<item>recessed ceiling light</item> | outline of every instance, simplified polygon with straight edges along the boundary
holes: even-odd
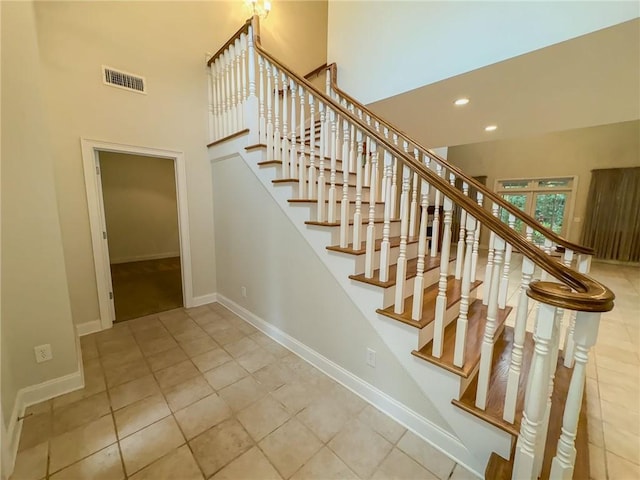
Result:
[[[460,98],[456,100],[455,100],[454,104],[457,106],[460,106],[468,104],[470,100],[467,98]]]
[[[496,125],[490,125],[486,127],[485,126],[485,131],[490,132],[494,131],[498,128],[497,127]]]

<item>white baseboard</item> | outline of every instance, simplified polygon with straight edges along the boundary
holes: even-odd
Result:
[[[219,294],[215,293],[208,294],[192,298],[187,306],[189,308],[197,307],[211,303],[218,302],[218,295]]]
[[[80,389],[84,387],[84,372],[79,337],[76,335],[76,349],[78,360],[78,368],[75,372],[34,385],[22,388],[18,391],[9,423],[7,427],[6,465],[3,465],[3,471],[9,478],[13,472],[18,451],[20,437],[22,430],[22,422],[17,419],[24,416],[26,408],[30,406],[73,391]]]
[[[388,395],[284,332],[218,292],[217,301],[271,338],[314,366],[410,430],[434,447],[481,478],[484,476],[469,467],[462,459],[469,455],[469,451],[460,440],[429,420]]]
[[[96,320],[82,323],[75,326],[77,334],[79,337],[94,333],[102,330],[102,327],[100,319]]]
[[[160,259],[169,258],[180,257],[180,251],[173,251],[171,252],[167,252],[155,254],[133,256],[116,258],[110,258],[110,264],[117,264],[134,262]]]

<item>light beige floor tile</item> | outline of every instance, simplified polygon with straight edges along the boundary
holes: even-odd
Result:
[[[589,442],[589,444],[590,477],[594,480],[607,480],[605,454],[604,449],[596,446]]]
[[[634,463],[640,464],[640,437],[605,422],[603,425],[604,434],[605,448],[608,452],[612,452],[616,455]]]
[[[370,477],[383,460],[389,453],[394,446],[369,427],[358,420],[355,419],[350,422],[329,442],[328,446],[357,474],[361,477],[366,478]],[[362,452],[368,452],[364,456]]]
[[[209,309],[209,311],[200,315],[196,317],[192,317],[197,324],[203,328],[207,326],[223,319],[220,315],[214,312]]]
[[[183,382],[188,379],[199,375],[200,372],[198,371],[191,361],[187,360],[155,372],[153,372],[160,386],[163,390]]]
[[[220,348],[216,342],[203,332],[203,337],[195,339],[185,342],[181,342],[180,346],[189,357],[193,357],[199,355],[208,351]]]
[[[189,440],[230,417],[232,413],[225,401],[216,394],[212,394],[202,399],[175,413],[175,417],[185,436]]]
[[[171,414],[171,412],[161,394],[157,394],[134,403],[120,410],[113,412],[118,433],[118,438],[122,439],[143,428]]]
[[[638,407],[640,404],[640,390],[634,390],[609,384],[606,384],[600,381],[599,389],[600,393],[600,398],[605,401],[608,401],[617,405],[624,409],[638,411]]]
[[[354,415],[362,411],[367,404],[366,402],[343,386],[332,381],[328,384],[333,386],[329,391],[328,395],[343,405]],[[323,378],[328,378],[322,373]]]
[[[233,328],[232,323],[225,319],[221,317],[214,321],[203,324],[201,326],[206,333],[213,337],[215,335],[224,330]],[[237,341],[241,336],[234,339]]]
[[[289,413],[282,407],[280,403],[268,396],[251,405],[237,414],[237,418],[254,440],[259,441],[265,436],[273,431],[287,421],[290,417]]]
[[[251,377],[246,377],[229,386],[222,389],[218,392],[220,395],[232,409],[235,412],[239,411],[266,395],[262,387],[256,380]]]
[[[164,328],[162,324],[159,320],[157,314],[153,314],[128,321],[127,322],[133,334],[151,328],[155,328],[160,327]]]
[[[168,330],[157,320],[156,323],[145,328],[140,330],[133,331],[133,334],[138,343],[143,343],[151,340],[168,336],[169,334]]]
[[[204,375],[204,377],[207,381],[214,389],[219,390],[249,375],[250,374],[234,361],[230,361],[218,367],[208,371]]]
[[[260,369],[277,361],[277,358],[266,350],[260,347],[237,358],[236,361],[244,368],[251,373],[255,372]]]
[[[153,375],[148,375],[139,379],[120,385],[111,389],[109,393],[113,410],[117,410],[133,403],[137,401],[156,394],[160,391]]]
[[[256,331],[250,335],[250,339],[251,338],[257,343],[261,346],[264,347],[277,343],[269,337],[263,333],[259,331]]]
[[[151,425],[137,432],[121,441],[120,444],[124,463],[127,475],[129,476],[182,445],[186,442],[174,419],[170,416]]]
[[[466,470],[462,465],[456,464],[452,473],[448,480],[477,480],[480,478],[468,470]]]
[[[231,360],[232,358],[225,350],[218,348],[193,357],[192,360],[200,372],[205,372],[217,367]]]
[[[28,406],[25,410],[25,415],[36,415],[44,413],[50,413],[53,407],[53,400],[49,400]]]
[[[145,357],[156,355],[162,352],[169,350],[178,346],[177,342],[169,334],[165,334],[167,335],[161,337],[142,342],[139,342],[140,349]]]
[[[128,363],[111,368],[105,368],[104,370],[108,388],[110,388],[147,375],[151,373],[146,363],[138,361],[133,361],[135,362]]]
[[[28,449],[48,440],[52,435],[52,411],[26,417],[23,422],[19,445],[19,451]]]
[[[175,412],[213,393],[213,390],[202,375],[199,375],[188,380],[187,381],[171,387],[165,391],[165,398],[171,410]]]
[[[439,478],[447,479],[453,469],[455,462],[414,434],[408,431],[404,435],[396,446],[415,460]]]
[[[259,444],[260,447],[270,461],[284,478],[288,478],[310,459],[322,446],[321,442],[307,428],[294,418],[293,418],[263,439]]]
[[[206,330],[213,339],[219,344],[223,346],[229,343],[239,340],[245,336],[245,334],[235,327],[232,326],[228,328],[213,331],[211,327],[215,324],[210,324]]]
[[[180,347],[176,347],[152,356],[147,357],[147,361],[150,367],[153,372],[175,365],[188,359],[186,355]]]
[[[262,453],[257,447],[254,447],[234,460],[211,478],[214,480],[233,480],[246,479],[275,480],[281,480],[282,478],[273,467]]]
[[[410,480],[419,479],[437,480],[437,477],[423,467],[407,455],[396,448],[395,447],[384,460],[372,477],[375,480],[385,480],[391,478],[401,480]]]
[[[614,454],[608,452],[606,453],[607,469],[608,475],[610,480],[637,480],[640,476],[640,466],[636,463],[631,462]]]
[[[301,384],[297,384],[293,385],[285,385],[271,393],[271,395],[283,404],[291,414],[295,414],[312,403],[317,396],[315,389],[306,386]]]
[[[358,479],[357,475],[352,471],[330,450],[326,447],[322,447],[310,460],[291,477],[292,480],[354,480]]]
[[[200,480],[204,478],[188,446],[184,445],[163,457],[141,470],[132,477],[131,480],[161,480],[165,479],[170,480]]]
[[[92,455],[77,462],[51,476],[50,480],[73,480],[77,479],[106,480],[120,480],[125,478],[118,446],[116,443],[106,448],[97,452]]]
[[[330,397],[325,396],[318,399],[295,416],[303,423],[303,424],[313,431],[318,438],[325,443],[332,439],[346,424],[352,417],[348,409],[342,404]]]
[[[225,345],[224,348],[232,357],[236,358],[251,352],[259,347],[259,345],[249,337],[243,337],[243,338]]]
[[[174,339],[180,343],[184,343],[203,338],[207,338],[208,336],[204,330],[194,323],[193,326],[186,329],[178,333],[174,333]]]
[[[48,442],[46,441],[37,445],[19,452],[17,455],[14,470],[10,480],[39,480],[45,477],[47,471],[48,449]]]
[[[234,419],[230,419],[210,429],[189,442],[194,455],[198,463],[207,477],[211,475],[223,467],[231,461],[252,447],[254,442],[238,421]]]
[[[53,435],[58,435],[76,428],[109,413],[110,413],[109,402],[106,392],[102,392],[74,403],[65,407],[54,410],[53,415]]]
[[[258,370],[253,373],[253,377],[269,392],[273,391],[288,383],[294,383],[298,378],[287,366],[277,363],[273,363]]]
[[[607,369],[599,365],[597,368],[599,374],[598,377],[599,382],[603,385],[611,385],[635,391],[640,390],[640,374],[638,374],[638,369],[628,368],[619,371]],[[636,375],[630,374],[635,371]]]
[[[84,425],[74,430],[52,438],[50,442],[50,472],[55,472],[87,456],[116,442],[116,436],[112,417],[108,415]]]
[[[54,398],[52,402],[54,410],[65,407],[85,398],[92,396],[98,393],[106,391],[106,383],[101,368],[98,374],[91,373],[87,374],[87,370],[85,367],[85,387]]]
[[[367,405],[358,417],[362,422],[371,427],[375,431],[380,434],[386,439],[392,443],[396,443],[404,433],[406,429],[388,416],[381,412],[371,405]]]
[[[138,345],[133,344],[125,349],[106,355],[102,355],[101,361],[103,368],[112,369],[121,365],[134,362],[144,362],[142,353]]]
[[[102,357],[119,352],[121,352],[136,346],[135,340],[133,336],[130,332],[124,332],[119,338],[115,338],[111,340],[102,341],[98,341],[97,345],[100,356]]]
[[[195,320],[196,319],[211,314],[211,310],[208,305],[197,306],[199,307],[186,308],[184,309],[185,313],[191,318]]]
[[[640,415],[637,408],[632,410],[623,408],[616,404],[601,399],[600,403],[602,410],[601,418],[604,422],[616,428],[630,433],[636,435],[640,435]]]
[[[602,420],[598,419],[594,417],[588,416],[588,423],[587,421],[588,429],[588,436],[589,442],[599,447],[603,447],[604,443],[604,438]]]
[[[288,349],[281,345],[276,342],[273,342],[272,344],[262,346],[267,350],[267,351],[278,358],[281,358],[289,354],[290,352]]]

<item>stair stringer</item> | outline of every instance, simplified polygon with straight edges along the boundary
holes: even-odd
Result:
[[[357,308],[368,321],[392,353],[416,383],[450,427],[454,435],[449,434],[433,423],[434,428],[446,435],[433,439],[434,430],[423,425],[407,425],[440,450],[480,476],[493,451],[508,459],[512,439],[510,435],[452,405],[451,400],[461,396],[461,378],[410,354],[418,346],[418,331],[414,328],[375,313],[375,309],[382,305],[382,293],[375,287],[350,280],[348,276],[353,273],[353,261],[342,255],[327,250],[326,246],[334,243],[331,232],[305,225],[305,221],[310,220],[310,209],[299,206],[292,207],[287,200],[295,197],[295,186],[273,186],[272,180],[276,178],[276,168],[262,168],[257,165],[263,159],[263,150],[246,151],[246,138],[240,137],[217,145],[209,149],[211,161],[237,156],[242,159],[310,246]],[[393,412],[386,411],[392,416]]]

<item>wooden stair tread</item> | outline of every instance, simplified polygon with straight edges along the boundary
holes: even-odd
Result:
[[[268,160],[266,161],[258,162],[257,165],[260,166],[281,165],[282,164],[282,160]],[[343,175],[343,170],[337,169],[335,171],[337,176],[338,174]],[[331,168],[324,166],[326,167],[322,170],[326,172],[331,172]],[[319,166],[317,164],[315,169],[320,170]],[[306,165],[306,168],[310,168],[310,165]],[[355,172],[350,172],[350,174],[355,174]],[[327,180],[325,183],[329,183]]]
[[[467,333],[465,348],[465,362],[463,367],[458,367],[453,364],[457,326],[456,319],[446,327],[443,340],[443,354],[439,359],[432,355],[433,340],[418,351],[412,351],[414,355],[441,367],[464,378],[468,378],[475,369],[479,362],[483,337],[486,321],[487,307],[482,304],[482,300],[478,299],[469,305]],[[499,309],[498,314],[496,332],[501,332],[507,317],[513,308],[508,306],[504,309]]]
[[[364,273],[349,276],[350,279],[384,288],[390,287],[396,284],[397,264],[389,265],[389,280],[385,282],[379,280],[380,273],[379,269],[374,270],[372,278],[366,278]],[[440,256],[432,257],[425,255],[425,263],[424,272],[427,272],[440,266]],[[407,260],[406,277],[407,279],[415,277],[417,274],[417,258]],[[450,261],[454,260],[456,256],[451,256]]]
[[[439,290],[438,281],[424,289],[423,296],[423,305],[421,319],[416,321],[411,318],[412,311],[413,295],[405,299],[404,308],[404,312],[400,314],[395,313],[393,304],[385,309],[378,309],[376,312],[406,324],[421,329],[435,320],[435,308],[436,300]],[[460,300],[461,296],[461,280],[456,280],[454,276],[450,275],[447,279],[447,290],[446,288],[447,301],[446,310]],[[471,290],[475,289],[483,283],[477,280],[471,284]]]
[[[340,227],[340,221],[333,222],[324,221],[326,222],[311,221],[305,221],[306,225],[318,226],[335,227]],[[378,218],[379,219],[374,219],[374,223],[377,224],[384,223],[384,219]],[[401,221],[398,219],[394,219],[389,221],[392,223],[397,223]],[[353,225],[353,220],[349,220],[349,225]],[[368,221],[367,222],[363,222],[363,226],[366,226]]]
[[[354,255],[361,255],[366,253],[366,241],[363,240],[362,244],[362,248],[355,250],[353,248],[353,243],[349,243],[347,247],[343,248],[338,245],[328,246],[327,250],[343,253]],[[400,245],[400,236],[395,236],[389,238],[391,249]],[[382,239],[375,239],[374,251],[378,251],[381,249]],[[407,245],[417,243],[419,238],[414,237],[407,240]],[[431,237],[427,237],[428,241]]]
[[[272,183],[276,184],[287,183],[299,183],[299,179],[295,178],[285,178],[283,179],[276,179],[272,180]],[[336,181],[335,183],[336,187],[342,187],[344,184],[340,181],[341,182]],[[356,188],[356,185],[350,184],[347,185],[351,188]],[[368,189],[371,187],[369,186],[363,186],[360,188],[364,189]],[[368,200],[363,200],[362,202],[363,204],[368,203]],[[309,180],[306,180],[306,184],[310,183]],[[314,183],[317,184],[317,181]]]
[[[318,200],[316,199],[288,199],[288,203],[305,203],[316,204]],[[365,204],[367,206],[371,203],[368,201],[360,201],[364,208]],[[376,201],[375,204],[378,205],[384,205],[384,202],[380,201]],[[343,198],[336,199],[336,204],[339,205]],[[356,200],[349,200],[349,204],[356,204]],[[329,203],[329,200],[325,200],[325,203]]]

